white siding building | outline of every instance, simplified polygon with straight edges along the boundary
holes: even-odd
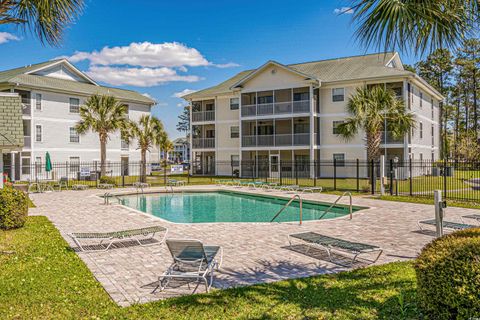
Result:
[[[231,166],[219,165],[221,161],[235,163],[246,160],[269,163],[269,176],[277,176],[280,161],[293,163],[326,160],[366,160],[365,133],[361,132],[353,139],[346,141],[336,134],[335,126],[348,116],[346,108],[348,99],[358,87],[382,84],[394,90],[399,98],[403,99],[408,110],[416,115],[418,129],[403,138],[395,140],[388,136],[381,146],[389,159],[396,157],[400,159],[438,159],[440,139],[439,132],[439,104],[444,97],[417,75],[404,69],[398,53],[375,54],[287,65],[269,61],[256,69],[241,72],[216,86],[183,96],[191,105],[191,158],[195,165],[194,170],[202,174],[230,175]],[[249,176],[247,165],[240,168],[242,176]]]
[[[109,95],[115,96],[119,101],[128,105],[128,117],[133,120],[138,119],[141,115],[150,113],[150,109],[156,103],[151,99],[134,91],[105,87],[99,85],[64,59],[61,59],[0,72],[0,91],[17,93],[22,97],[24,136],[24,146],[21,152],[12,152],[3,156],[5,168],[12,180],[22,180],[29,177],[32,164],[44,164],[46,152],[50,153],[52,162],[73,163],[99,161],[100,156],[98,135],[91,132],[85,135],[79,136],[74,129],[75,124],[80,120],[79,113],[79,108],[92,94]],[[126,163],[140,160],[140,153],[137,149],[134,141],[131,146],[122,142],[119,132],[112,135],[107,145],[107,160],[113,162],[121,162]]]

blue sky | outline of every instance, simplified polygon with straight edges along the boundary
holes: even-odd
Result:
[[[79,20],[66,31],[61,48],[43,47],[37,39],[13,26],[0,25],[0,70],[12,68],[64,56],[71,57],[75,65],[103,84],[135,90],[149,95],[159,102],[152,112],[163,121],[172,139],[181,135],[175,128],[183,100],[174,96],[185,89],[198,90],[220,82],[242,70],[258,67],[268,60],[275,60],[285,64],[368,53],[373,51],[358,46],[353,37],[354,27],[351,23],[351,14],[337,15],[338,9],[348,7],[349,1],[287,1],[186,1],[120,1],[106,0],[98,1],[86,0],[86,8]],[[5,31],[20,39],[5,39]],[[403,57],[404,62],[411,63],[411,58]]]

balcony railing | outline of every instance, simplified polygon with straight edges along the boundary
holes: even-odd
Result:
[[[260,104],[242,105],[241,112],[242,117],[256,116],[271,115],[280,115],[302,113],[310,113],[310,100],[303,100],[301,101],[280,102],[274,103]]]
[[[193,149],[206,149],[215,148],[215,138],[193,138],[192,141],[192,145]]]
[[[242,136],[242,147],[262,147],[269,146],[273,147],[276,146],[306,146],[310,145],[310,133],[297,133],[295,134],[288,134],[266,135],[248,135]]]
[[[387,136],[386,138],[387,140],[386,144],[403,144],[404,142],[404,138],[402,137],[398,138],[394,138],[392,134],[389,132],[387,132]],[[385,134],[383,131],[381,134],[381,143],[384,144],[385,144]]]
[[[21,100],[22,110],[22,114],[25,115],[31,115],[31,106],[30,99],[26,97],[22,97]]]
[[[215,121],[215,111],[200,111],[198,112],[192,112],[192,122],[200,122],[211,121]]]

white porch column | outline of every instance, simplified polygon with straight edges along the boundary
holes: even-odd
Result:
[[[10,169],[11,167],[11,178],[12,182],[16,181],[16,154],[15,152],[11,152],[11,164]]]
[[[193,162],[193,139],[192,122],[192,118],[193,102],[194,101],[190,100],[190,106],[189,119],[190,117],[189,126],[189,143],[190,145],[189,156],[190,165],[189,172],[190,170],[189,174],[191,174]]]
[[[309,168],[310,172],[310,178],[314,178],[315,173],[314,166],[312,166],[312,161],[316,160],[315,159],[314,149],[315,139],[315,126],[314,119],[315,105],[313,85],[311,84],[309,88],[310,108],[310,129],[309,133],[310,139],[310,164]]]

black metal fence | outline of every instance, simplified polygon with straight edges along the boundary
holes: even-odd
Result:
[[[383,166],[378,162],[358,160],[280,161],[273,159],[258,160],[193,162],[188,166],[177,166],[155,163],[147,163],[145,180],[152,185],[164,185],[170,178],[181,179],[188,183],[202,184],[213,183],[217,177],[272,182],[282,185],[319,186],[326,190],[350,191],[369,194],[387,194],[403,196],[433,198],[434,190],[442,190],[445,199],[464,201],[480,202],[480,162],[464,162],[416,160],[398,161],[390,160]],[[68,185],[81,184],[96,187],[102,182],[112,183],[118,186],[128,186],[142,180],[142,162],[107,162],[103,175],[100,162],[55,162],[49,171],[45,170],[45,163],[39,163],[23,166],[4,166],[4,174],[11,179],[26,182],[45,181],[53,184],[63,178],[68,181]]]

